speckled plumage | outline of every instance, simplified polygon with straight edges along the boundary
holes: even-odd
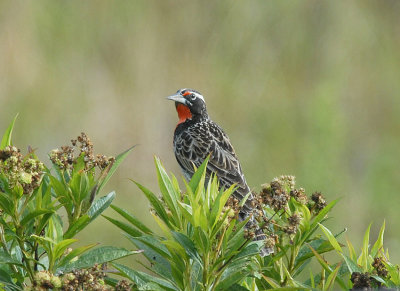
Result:
[[[221,187],[228,189],[231,185],[236,184],[237,188],[232,195],[240,201],[251,191],[247,184],[238,159],[230,140],[221,127],[211,120],[208,115],[204,99],[199,92],[189,89],[181,89],[173,96],[169,98],[175,101],[177,106],[182,103],[190,109],[192,116],[178,124],[175,130],[173,145],[175,155],[178,162],[186,179],[190,180],[194,172],[194,166],[199,167],[209,154],[210,156],[206,171],[207,178],[213,173],[217,176]],[[254,197],[251,193],[239,213],[239,219],[243,220],[250,216],[254,210],[253,201]],[[265,239],[265,235],[261,229],[256,229],[256,240],[261,240]],[[261,255],[269,255],[274,250],[263,248]],[[257,225],[252,216],[248,225]]]

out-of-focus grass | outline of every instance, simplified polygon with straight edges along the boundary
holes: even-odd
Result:
[[[1,1],[0,6],[0,126],[3,130],[17,112],[21,112],[14,133],[14,143],[35,147],[42,160],[51,149],[67,142],[84,129],[95,143],[95,150],[107,154],[119,153],[133,144],[139,144],[107,187],[117,191],[117,204],[133,210],[139,216],[148,216],[146,203],[138,190],[125,178],[132,178],[156,190],[156,181],[152,158],[154,154],[160,156],[167,168],[179,175],[179,170],[172,152],[172,137],[176,119],[173,105],[162,98],[183,87],[193,87],[205,95],[210,114],[229,134],[239,156],[249,184],[255,188],[279,174],[295,174],[299,184],[310,190],[322,190],[329,199],[343,197],[334,213],[336,228],[347,226],[351,231],[348,235],[357,243],[369,222],[374,220],[376,231],[383,219],[387,219],[387,245],[392,251],[392,259],[400,259],[400,216],[398,208],[400,204],[400,153],[400,3],[396,1],[338,1],[332,2],[310,1],[294,2],[257,1],[245,4],[229,1],[162,1],[88,2],[47,0],[23,2]],[[103,220],[81,236],[82,241],[94,239],[105,244],[128,245],[118,231]]]

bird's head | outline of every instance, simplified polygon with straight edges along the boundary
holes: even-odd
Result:
[[[179,118],[179,123],[183,123],[188,119],[192,119],[196,117],[202,118],[207,118],[208,116],[206,109],[206,105],[203,96],[199,92],[192,89],[179,89],[176,93],[166,98],[170,100],[175,101],[176,110],[177,110]]]

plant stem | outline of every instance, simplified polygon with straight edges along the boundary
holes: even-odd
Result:
[[[209,271],[208,273],[209,265],[209,253],[207,252],[203,257],[203,285],[206,291],[207,289],[208,291],[209,279]]]
[[[0,225],[0,240],[3,248],[6,253],[11,257],[11,254],[7,247],[7,244],[4,235],[4,230],[3,225]],[[12,269],[13,267],[14,272],[18,274],[19,272],[16,266],[15,265],[11,265]]]
[[[292,246],[291,250],[291,254],[289,263],[288,270],[291,273],[293,271],[295,259],[297,256],[297,249],[299,249],[295,246]]]
[[[32,283],[34,280],[34,273],[32,269],[31,263],[31,259],[27,256],[27,252],[25,248],[23,235],[23,231],[20,227],[19,225],[15,225],[16,229],[17,239],[18,244],[21,250],[25,267],[28,273],[29,277]]]

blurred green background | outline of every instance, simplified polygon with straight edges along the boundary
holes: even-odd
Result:
[[[319,190],[330,200],[341,198],[330,222],[333,231],[338,232],[347,226],[349,238],[358,244],[368,224],[374,222],[372,232],[375,236],[383,220],[387,220],[386,245],[391,251],[391,258],[400,261],[400,229],[400,1],[186,1],[50,1],[0,1],[0,131],[4,130],[16,113],[20,113],[14,133],[14,144],[25,149],[29,145],[37,149],[38,156],[47,163],[47,153],[85,131],[95,143],[95,152],[110,155],[116,154],[135,144],[139,144],[117,172],[106,189],[117,191],[116,204],[131,211],[154,225],[148,211],[148,204],[139,191],[127,178],[133,178],[157,192],[153,155],[160,156],[168,170],[181,175],[172,150],[172,138],[177,119],[174,105],[163,98],[184,87],[197,89],[205,96],[212,119],[221,125],[229,135],[236,149],[249,184],[256,190],[279,174],[293,174],[308,192]],[[130,247],[129,242],[102,217],[80,236],[81,243],[94,242]]]

